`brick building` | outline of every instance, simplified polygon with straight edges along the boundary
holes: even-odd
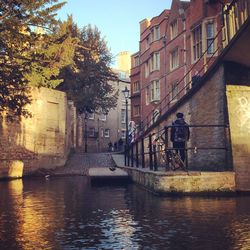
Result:
[[[203,75],[221,51],[223,38],[224,40],[222,25],[222,10],[227,1],[215,1],[209,0],[205,1],[197,0],[186,1],[172,0],[171,10],[165,10],[158,16],[149,19],[145,19],[140,22],[140,38],[139,51],[131,56],[131,61],[132,65],[131,72],[131,118],[139,127],[147,124],[151,124],[159,115],[165,111],[192,88],[195,82],[199,80],[199,76]]]

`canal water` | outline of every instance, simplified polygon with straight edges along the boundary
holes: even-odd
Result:
[[[77,177],[53,178],[47,179],[35,179],[15,180],[7,182],[0,182],[0,249],[22,249],[27,250],[32,249],[108,249],[112,250],[131,249],[151,250],[155,249],[186,250],[231,250],[235,249],[246,250],[250,249],[250,196],[243,196],[218,198],[184,197],[157,197],[133,184],[117,186],[95,186],[90,183],[87,177]]]

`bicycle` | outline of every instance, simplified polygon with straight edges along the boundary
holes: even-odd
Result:
[[[180,157],[178,153],[173,150],[167,149],[165,155],[166,153],[166,163],[168,164],[166,164],[170,169],[174,171],[180,169],[186,171],[187,171],[185,164]]]
[[[180,155],[174,150],[176,149],[165,148],[165,140],[163,137],[163,135],[161,135],[155,139],[154,143],[157,145],[159,154],[159,160],[160,164],[161,162],[165,164],[166,170],[172,170],[174,171],[180,169],[186,171],[187,171],[185,163],[184,163],[180,157]]]

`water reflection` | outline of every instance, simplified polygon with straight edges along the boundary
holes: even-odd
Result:
[[[206,250],[215,249],[241,249],[245,250],[250,249],[250,197],[210,198],[196,198],[192,197],[176,198],[159,198],[134,185],[120,186],[109,186],[97,187],[91,186],[87,177],[69,177],[52,179],[19,180],[0,183],[0,249],[141,249],[145,250],[150,249],[201,249]]]

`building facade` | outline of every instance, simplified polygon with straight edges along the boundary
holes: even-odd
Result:
[[[188,1],[172,0],[171,10],[165,10],[158,16],[149,19],[145,19],[140,22],[140,38],[139,51],[131,56],[131,105],[132,109],[131,118],[139,128],[145,128],[146,124],[151,124],[164,112],[191,89],[200,76],[204,74],[208,68],[214,61],[222,49],[224,36],[222,26],[222,11],[228,1],[213,1],[209,0],[205,1],[195,0]]]
[[[127,87],[129,90],[130,86],[130,81],[119,80],[119,81],[111,83],[115,90],[118,91],[118,99],[116,108],[109,110],[108,114],[98,113],[87,114],[83,119],[84,126],[83,127],[83,139],[84,143],[83,147],[85,152],[98,152],[115,151],[122,150],[123,146],[125,142],[126,134],[126,113],[125,98],[122,91]],[[130,114],[130,101],[128,101],[128,114]],[[130,117],[127,118],[130,120]]]
[[[82,135],[83,139],[82,144],[82,150],[85,152],[95,152],[118,151],[122,150],[125,143],[126,135],[126,101],[123,92],[126,88],[130,91],[130,77],[129,79],[130,71],[130,54],[126,51],[118,54],[118,69],[112,69],[117,75],[119,80],[117,81],[110,82],[114,90],[114,93],[118,93],[117,105],[106,114],[96,112],[91,114],[88,113],[83,115],[82,119],[82,126],[81,126],[83,130]],[[128,103],[128,123],[130,120],[130,99],[131,98],[127,99]]]

